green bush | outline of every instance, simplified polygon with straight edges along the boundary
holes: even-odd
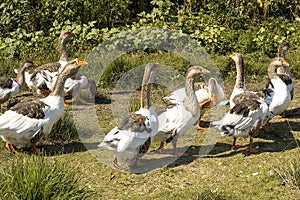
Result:
[[[113,2],[108,0],[100,1],[82,0],[70,1],[61,1],[55,0],[37,1],[23,0],[17,1],[3,0],[0,5],[1,16],[0,21],[0,60],[18,62],[27,59],[32,59],[41,64],[58,60],[57,39],[62,30],[70,30],[76,32],[75,38],[68,46],[71,58],[83,57],[100,44],[122,32],[139,28],[152,27],[157,27],[180,32],[188,35],[196,41],[210,53],[216,55],[226,56],[233,52],[240,52],[244,55],[251,54],[249,63],[253,63],[258,59],[266,57],[271,58],[275,56],[280,43],[285,40],[293,43],[294,48],[289,51],[298,50],[300,42],[300,15],[298,7],[300,0],[289,1],[277,0],[268,1],[254,0],[250,1],[242,0],[217,1],[213,0],[198,1],[194,0],[180,1],[166,0],[168,1],[156,0],[149,1],[143,0],[139,1],[133,0],[118,0]],[[118,68],[125,65],[121,62],[112,68],[117,78],[126,70],[137,63],[133,62],[124,68]],[[296,78],[300,77],[297,72],[300,67],[296,66],[292,67]],[[106,48],[117,48],[116,44],[111,44]],[[105,84],[109,85],[112,80],[108,77]],[[144,42],[136,45],[147,46]],[[6,70],[1,69],[0,74],[5,73]],[[143,49],[149,54],[148,49]],[[10,69],[7,74],[11,75]],[[256,72],[257,76],[261,72]]]

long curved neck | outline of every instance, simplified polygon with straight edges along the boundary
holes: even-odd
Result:
[[[279,49],[278,50],[278,57],[280,57],[284,59],[286,59],[286,55],[287,49],[285,49],[285,46],[280,45]]]
[[[195,94],[194,87],[194,78],[192,77],[187,77],[186,82],[185,88],[186,96],[184,100],[183,104],[186,110],[192,113],[193,116],[198,114],[199,109],[198,102],[197,98]]]
[[[149,73],[145,73],[143,78],[141,94],[141,108],[148,109],[152,106],[151,103],[150,93],[151,91],[151,78]]]
[[[18,70],[17,76],[15,80],[16,80],[16,81],[21,88],[24,86],[25,78],[25,66],[21,66]]]
[[[64,40],[60,40],[59,43],[60,56],[60,60],[63,61],[68,61],[68,56],[66,46],[66,42]]]
[[[65,81],[66,81],[68,77],[61,73],[58,77],[56,82],[52,91],[49,95],[50,96],[64,96],[64,87]]]
[[[245,85],[244,72],[244,62],[242,57],[239,57],[238,61],[236,61],[236,69],[237,73],[235,85],[235,88],[241,88],[245,89]]]

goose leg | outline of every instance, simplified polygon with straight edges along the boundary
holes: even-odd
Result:
[[[32,152],[36,154],[38,153],[38,150],[36,146],[36,143],[33,143],[32,146]]]
[[[270,132],[274,129],[270,126],[269,120],[263,127],[263,128],[266,132]]]
[[[285,118],[286,117],[286,113],[287,111],[286,110],[284,111],[280,114],[276,115],[275,118],[278,119]]]
[[[119,165],[117,161],[117,156],[115,156],[113,160],[113,165],[118,169],[123,170],[124,168]]]
[[[201,120],[201,116],[199,116],[197,123],[197,127],[196,125],[197,130],[202,130],[203,131],[207,129],[203,127],[202,128],[200,124]]]
[[[164,143],[163,140],[160,144],[159,148],[156,150],[162,150],[164,147]]]
[[[238,138],[234,137],[232,148],[232,150],[238,150],[238,149],[242,147],[240,145],[236,145],[236,141],[237,139]]]
[[[80,97],[81,96],[77,96],[76,99],[82,103],[86,105],[94,105],[94,103],[88,102]]]
[[[6,140],[6,147],[10,152],[14,153],[18,153],[12,144],[9,144]]]
[[[249,150],[247,150],[251,153],[255,153],[260,152],[256,149],[253,149],[253,139],[254,138],[250,137],[250,141]]]
[[[174,137],[174,139],[172,141],[173,149],[173,153],[172,154],[176,156],[189,156],[189,154],[187,153],[179,153],[177,150],[177,141],[178,137]]]

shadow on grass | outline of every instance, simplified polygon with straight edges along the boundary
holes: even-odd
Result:
[[[55,156],[65,154],[69,154],[79,152],[84,152],[90,150],[99,148],[96,146],[100,143],[86,143],[76,142],[72,142],[67,144],[61,145],[38,145],[37,148],[41,150],[48,156]],[[29,152],[31,152],[31,149],[27,148],[23,148],[22,150]]]
[[[267,152],[283,152],[289,150],[295,149],[299,147],[300,143],[299,139],[296,139],[291,131],[300,131],[300,125],[296,122],[285,121],[281,122],[271,122],[271,126],[274,130],[270,132],[267,132],[262,129],[260,130],[260,134],[257,138],[266,140],[266,142],[260,141],[256,141],[259,139],[254,138],[253,147],[258,149],[260,151],[257,153],[253,153],[253,155],[257,154],[261,154]],[[245,150],[249,147],[249,143],[242,142],[244,143],[239,150],[231,150],[232,143],[216,143],[213,148],[206,157],[210,158],[213,157],[228,157],[236,155],[241,153],[245,156],[249,156],[251,154]],[[194,147],[194,155],[201,150],[199,149],[204,147],[203,146]],[[247,137],[244,141],[250,141]],[[237,144],[239,144],[239,140],[237,140]]]
[[[286,113],[285,118],[300,118],[300,107],[292,109],[286,111]]]
[[[155,152],[148,152],[145,156],[141,158],[141,162],[145,164],[143,166],[131,167],[126,171],[136,174],[143,174],[163,167],[172,168],[192,163],[195,159],[216,158],[224,158],[242,154],[246,157],[250,155],[246,150],[249,146],[248,139],[246,139],[240,149],[235,151],[231,150],[233,138],[231,137],[230,142],[218,142],[212,146],[206,145],[198,145],[184,146],[177,149],[180,152],[186,152],[189,156],[175,156],[171,154],[163,154]],[[253,146],[258,148],[259,152],[257,154],[261,154],[268,152],[283,152],[287,150],[291,150],[299,147],[300,141],[294,137],[292,131],[299,131],[300,127],[297,122],[280,121],[282,122],[272,122],[271,125],[275,130],[267,134],[263,129],[257,139],[255,137],[254,140]],[[90,150],[94,150],[98,151],[98,143],[90,143],[72,142],[64,145],[41,145],[37,148],[43,149],[46,156],[52,156],[66,154],[70,154],[78,152],[85,152]],[[210,150],[206,155],[200,156],[199,152],[206,148]],[[113,161],[113,157],[109,158],[109,162]],[[30,152],[30,148],[24,151]],[[250,156],[255,156],[256,154],[252,154]],[[238,139],[237,144],[240,143]],[[259,140],[259,138],[264,141]]]

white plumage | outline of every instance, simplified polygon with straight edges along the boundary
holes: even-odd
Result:
[[[164,107],[157,109],[158,114],[159,126],[157,135],[155,136],[155,140],[161,141],[161,144],[158,150],[162,150],[164,146],[164,141],[168,142],[172,141],[173,147],[173,153],[177,154],[176,144],[178,137],[183,134],[192,126],[196,123],[200,115],[200,110],[199,105],[194,89],[194,80],[198,75],[202,74],[209,73],[209,71],[199,66],[194,66],[189,69],[186,76],[185,95],[183,100],[179,99],[182,97],[175,96],[177,99],[175,104]],[[177,95],[177,91],[171,95]]]
[[[211,123],[213,126],[217,126],[222,136],[233,136],[234,140],[233,144],[233,148],[237,149],[236,140],[237,137],[250,137],[250,145],[249,152],[256,152],[252,146],[253,137],[257,136],[259,133],[259,128],[263,125],[265,120],[268,116],[268,106],[265,102],[261,100],[251,99],[245,99],[238,103],[227,113],[225,115],[220,121],[216,121]]]
[[[119,161],[130,166],[137,165],[139,160],[148,150],[150,146],[152,139],[157,132],[158,128],[158,122],[156,113],[154,109],[151,105],[150,98],[150,91],[152,78],[158,64],[151,63],[146,66],[144,74],[141,95],[141,108],[134,113],[129,113],[119,122],[118,126],[114,127],[104,138],[102,142],[97,147],[105,147],[111,150],[115,150],[117,154],[113,162],[116,168],[123,168],[118,164],[118,160]]]
[[[281,114],[289,105],[291,101],[291,94],[288,86],[279,76],[276,72],[278,68],[288,66],[289,64],[282,58],[275,58],[271,63],[268,69],[268,75],[273,87],[272,92],[273,90],[273,95],[272,100],[269,106],[269,109],[272,116],[275,116]]]
[[[60,60],[57,62],[45,64],[41,66],[32,73],[26,72],[25,77],[26,83],[29,88],[36,91],[38,94],[42,94],[46,96],[52,91],[58,76],[68,62],[68,56],[66,46],[67,43],[72,40],[74,34],[73,32],[69,32],[63,31],[59,37],[58,45],[60,52]]]
[[[25,79],[25,70],[38,65],[36,64],[35,64],[31,61],[24,61],[21,65],[17,71],[18,71],[16,79],[8,78],[4,77],[0,77],[0,107],[1,105],[1,104],[7,101],[13,96],[20,92],[23,87]]]
[[[59,76],[54,88],[50,95],[45,98],[41,99],[30,99],[24,100],[20,102],[11,108],[2,115],[0,117],[0,133],[1,137],[6,143],[7,148],[12,152],[16,152],[13,145],[20,147],[26,146],[32,143],[33,147],[33,151],[36,151],[35,145],[38,140],[42,134],[46,134],[50,132],[53,125],[63,114],[64,110],[64,106],[63,89],[64,83],[67,78],[76,74],[81,66],[88,64],[78,59],[75,59],[67,64],[65,68]]]

